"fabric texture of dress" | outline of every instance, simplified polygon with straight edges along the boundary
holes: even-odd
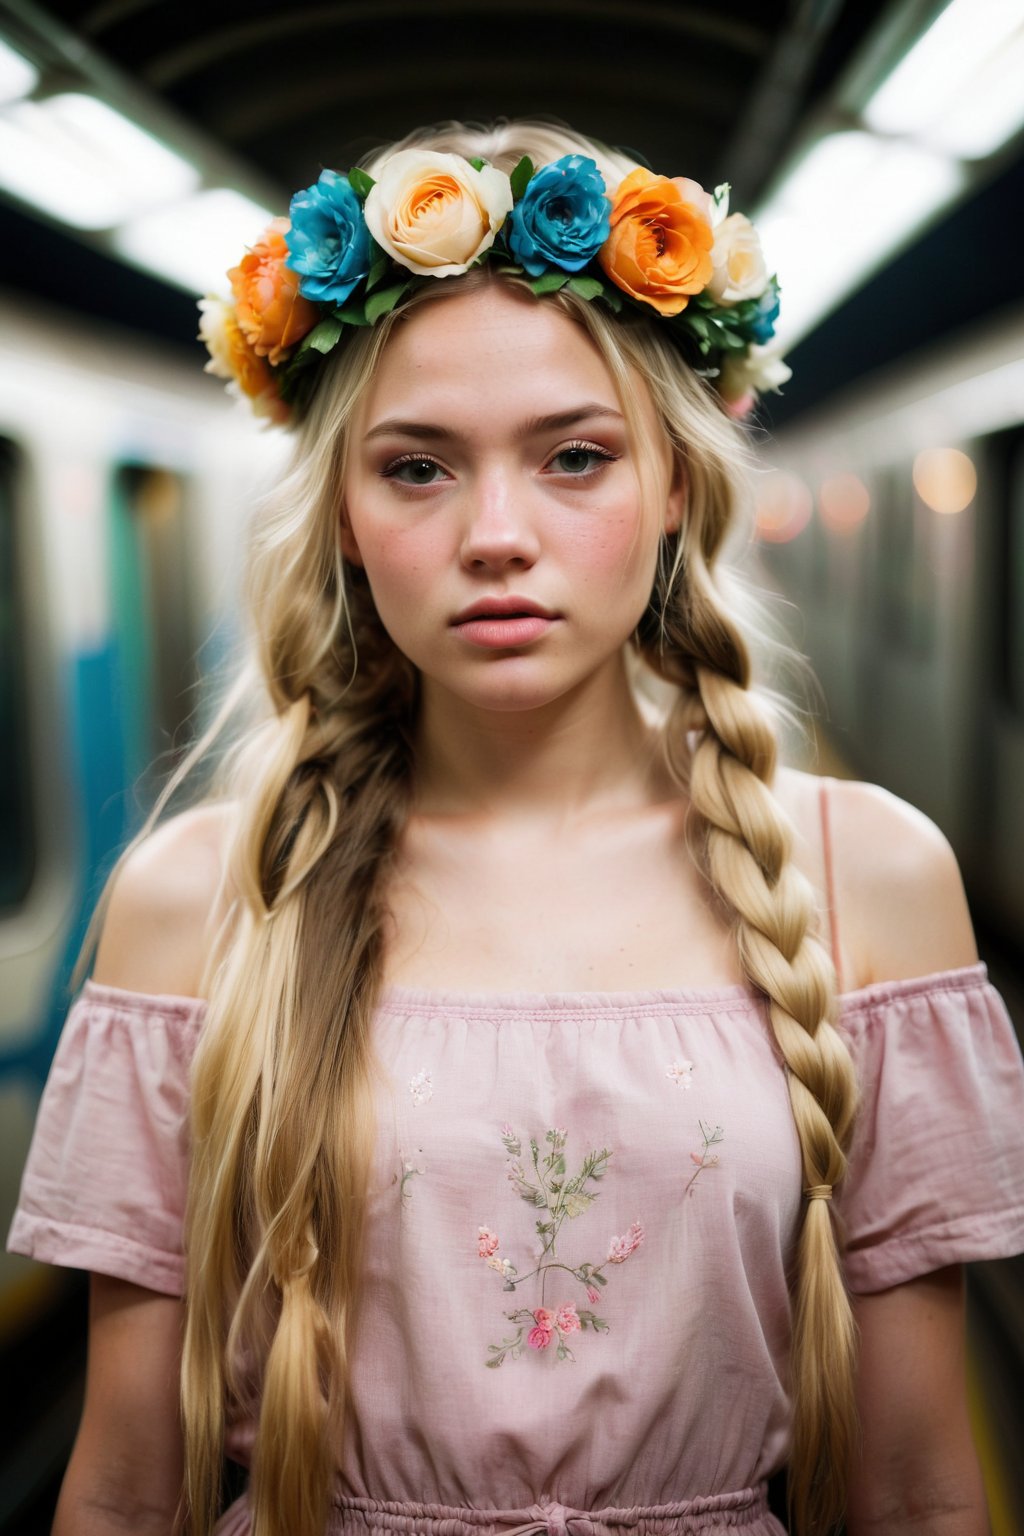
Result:
[[[365,1297],[353,1357],[353,1403],[330,1528],[332,1536],[400,1532],[413,1536],[676,1536],[739,1529],[751,1536],[777,1536],[782,1528],[766,1507],[765,1480],[785,1461],[790,1422],[787,1370],[791,1317],[786,1278],[800,1218],[802,1169],[786,1084],[761,993],[745,985],[699,990],[478,995],[390,988],[375,1015],[375,1047],[386,1077],[377,1090],[378,1134],[364,1261]],[[853,1292],[878,1291],[954,1262],[1005,1256],[1024,1248],[1024,1070],[1007,1009],[981,964],[844,993],[840,1022],[855,1059],[863,1096],[849,1176],[836,1203],[847,1232],[846,1274]],[[189,1066],[205,1013],[203,1000],[132,992],[88,981],[72,1006],[45,1092],[8,1246],[45,1261],[97,1270],[169,1294],[181,1293]],[[245,1462],[254,1426],[245,1420],[230,1427],[229,1450]],[[245,1497],[221,1519],[223,1536],[249,1531]]]

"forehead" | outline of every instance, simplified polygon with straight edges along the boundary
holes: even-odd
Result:
[[[580,399],[593,400],[617,410],[621,405],[611,372],[588,334],[555,305],[492,283],[472,291],[415,307],[395,325],[363,402],[362,419],[368,427],[380,416],[421,409],[479,412],[487,406],[530,415],[563,409]]]

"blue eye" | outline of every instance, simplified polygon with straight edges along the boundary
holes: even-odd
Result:
[[[436,483],[434,475],[441,472],[441,466],[431,459],[415,455],[411,455],[395,461],[382,471],[384,477],[399,480],[400,483],[416,486],[424,486]]]

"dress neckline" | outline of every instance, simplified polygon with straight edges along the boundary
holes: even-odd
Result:
[[[720,1006],[730,1010],[745,1005],[760,1009],[765,1003],[765,993],[748,982],[705,987],[576,991],[538,991],[516,990],[498,992],[412,987],[390,984],[383,989],[378,1007],[389,1012],[437,1011],[442,1010],[509,1012],[520,1011],[553,1011],[559,1009],[605,1011],[676,1007],[689,1011],[705,1011]],[[842,1014],[878,1002],[926,992],[963,990],[988,980],[987,964],[980,960],[974,964],[910,978],[875,982],[838,995]],[[123,1007],[130,1003],[188,1013],[206,1010],[205,998],[182,994],[140,992],[86,978],[81,994],[97,1002]]]

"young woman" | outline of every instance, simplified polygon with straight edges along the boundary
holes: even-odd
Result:
[[[761,378],[777,300],[750,223],[689,181],[658,176],[562,129],[518,122],[483,133],[452,127],[414,136],[345,178],[326,171],[232,273],[234,302],[204,311],[214,360],[263,411],[296,427],[293,467],[254,525],[247,581],[252,656],[185,775],[239,714],[246,718],[205,799],[156,826],[173,783],[111,877],[94,971],[74,1004],[42,1107],[11,1245],[94,1273],[86,1407],[54,1529],[63,1536],[188,1530],[271,1536],[398,1532],[428,1536],[780,1533],[766,1479],[787,1464],[794,1529],[819,1531],[844,1510],[849,1535],[922,1529],[932,1536],[983,1536],[985,1503],[964,1404],[961,1263],[1024,1248],[1021,1060],[1008,1017],[979,960],[955,858],[936,827],[872,785],[821,781],[777,763],[777,698],[753,678],[749,594],[726,572],[722,548],[742,530],[744,442],[727,404]],[[223,1453],[252,1469],[249,1489],[220,1514]]]

